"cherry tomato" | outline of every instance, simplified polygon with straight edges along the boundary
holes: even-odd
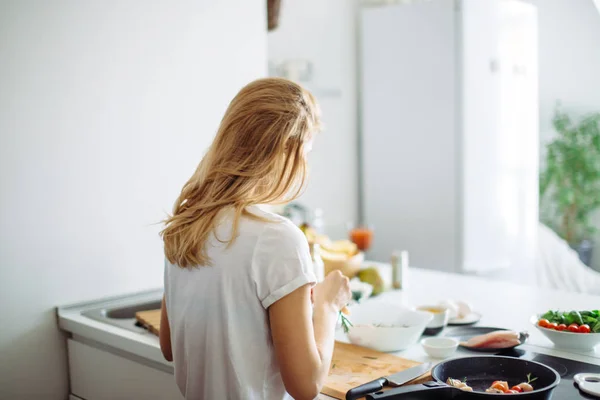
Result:
[[[538,324],[540,327],[547,328],[549,324],[549,321],[546,319],[540,319],[538,322]]]
[[[557,330],[558,324],[554,322],[550,323],[549,323],[547,327],[548,329]]]
[[[590,326],[586,324],[579,326],[578,331],[580,333],[590,333],[591,331]]]
[[[523,389],[521,387],[517,386],[514,386],[510,389],[513,391],[520,392],[518,393],[523,392]]]
[[[515,390],[509,390],[503,393],[510,394],[515,394],[520,393],[519,391]]]
[[[509,389],[508,383],[505,381],[496,381],[494,382],[493,382],[491,387],[502,391],[506,393]]]
[[[570,325],[569,324],[568,328],[567,328],[569,332],[578,333],[579,331],[579,325],[575,323],[574,323]]]
[[[564,324],[559,324],[556,329],[556,330],[560,331],[564,331],[567,330],[567,326]]]

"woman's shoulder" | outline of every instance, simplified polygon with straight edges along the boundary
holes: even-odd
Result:
[[[291,221],[289,219],[279,215],[257,207],[251,207],[248,211],[262,220],[261,223],[263,227],[261,237],[261,242],[276,242],[302,246],[307,244],[306,238],[302,231]]]

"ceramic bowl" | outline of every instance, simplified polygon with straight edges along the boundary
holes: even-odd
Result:
[[[430,357],[439,359],[443,359],[448,357],[454,353],[458,347],[459,341],[455,339],[451,338],[437,337],[429,337],[431,338],[426,338],[421,341],[421,344],[425,351]]]
[[[537,315],[531,317],[530,322],[554,344],[556,348],[572,349],[589,351],[594,349],[594,347],[600,345],[600,333],[574,333],[566,331],[558,331],[540,327],[537,323],[541,317]]]
[[[348,337],[351,343],[383,352],[391,352],[403,350],[418,342],[427,325],[433,318],[431,313],[410,309],[404,306],[377,301],[367,301],[367,302],[350,307],[351,313],[349,319],[353,325],[349,330]]]
[[[450,311],[447,307],[441,306],[424,305],[416,308],[417,310],[431,313],[433,317],[432,321],[426,326],[425,334],[431,335],[435,335],[441,332],[448,324],[449,319],[450,315]]]

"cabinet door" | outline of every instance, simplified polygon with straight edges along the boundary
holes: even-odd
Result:
[[[498,71],[501,63],[499,51],[500,0],[462,0],[461,5],[461,12],[459,60],[461,64],[461,138],[459,161],[461,168],[461,207],[462,233],[461,240],[462,261],[459,270],[479,273],[488,268],[494,269],[504,267],[509,264],[503,251],[506,239],[499,186],[501,157],[497,150],[499,146],[500,96],[500,81]]]
[[[387,262],[394,249],[404,249],[410,252],[412,263],[417,266],[447,270],[454,270],[456,258],[456,179],[456,113],[455,27],[456,17],[453,1],[447,0],[362,9],[360,28],[361,54],[361,134],[362,212],[366,222],[374,225],[375,235],[370,258]]]
[[[178,400],[183,398],[175,383],[173,375],[121,356],[69,339],[68,341],[70,384],[72,394],[87,400],[129,400],[133,399],[156,400]]]
[[[535,11],[532,6],[513,0],[462,0],[462,98],[463,141],[462,146],[463,243],[463,271],[482,272],[515,266],[526,267],[532,260],[530,252],[535,248],[534,237],[537,221],[538,110],[537,105],[537,48]]]
[[[539,213],[539,116],[537,11],[535,7],[522,1],[504,0],[500,11],[501,19],[499,49],[501,62],[500,69],[500,109],[501,117],[498,153],[502,155],[501,162],[500,191],[501,203],[505,205],[504,210],[505,229],[508,234],[505,251],[510,259],[510,265],[523,271],[527,268],[532,272],[535,259]]]

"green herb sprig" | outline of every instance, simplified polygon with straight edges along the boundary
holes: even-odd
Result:
[[[343,328],[344,333],[348,333],[351,327],[353,326],[350,320],[340,311],[339,316],[340,314],[342,328]]]
[[[530,384],[538,379],[538,377],[532,377],[532,374],[530,373],[526,375],[527,379],[527,383]]]

